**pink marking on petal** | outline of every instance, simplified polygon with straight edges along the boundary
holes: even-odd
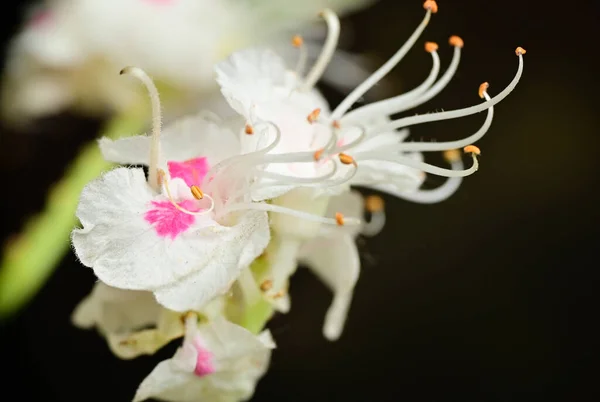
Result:
[[[185,231],[195,222],[196,216],[180,211],[169,201],[152,201],[150,209],[144,215],[145,220],[153,226],[158,236],[171,238],[172,240]],[[179,206],[193,212],[200,210],[194,200],[186,200],[178,203]]]
[[[211,374],[215,372],[215,368],[213,364],[213,355],[209,350],[205,348],[203,343],[200,337],[196,336],[194,339],[193,344],[197,352],[196,367],[195,365],[194,374],[200,377]]]
[[[201,157],[199,158],[190,159],[183,162],[171,161],[167,162],[169,172],[172,178],[181,178],[190,187],[193,185],[200,186],[205,176],[209,170],[209,165],[206,157]]]

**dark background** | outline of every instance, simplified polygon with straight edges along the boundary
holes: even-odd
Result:
[[[307,270],[298,271],[292,283],[292,311],[269,324],[278,344],[268,375],[259,383],[254,401],[504,401],[573,401],[598,400],[598,348],[596,279],[600,197],[597,193],[599,162],[597,47],[599,16],[597,2],[439,1],[440,11],[417,46],[390,76],[397,90],[415,87],[428,73],[431,59],[420,50],[425,39],[439,42],[443,69],[451,59],[446,38],[459,33],[466,43],[458,75],[440,96],[410,113],[459,108],[480,102],[475,93],[480,82],[490,81],[492,97],[511,80],[517,65],[515,46],[527,48],[524,78],[516,90],[496,108],[496,118],[490,133],[478,144],[483,152],[480,172],[466,179],[458,194],[438,205],[418,205],[386,197],[389,222],[381,235],[360,243],[366,258],[344,335],[333,344],[321,336],[322,320],[330,299],[329,293]],[[171,356],[175,344],[156,355],[126,362],[114,358],[98,334],[73,328],[68,319],[73,308],[92,287],[94,275],[69,255],[41,292],[22,313],[3,326],[1,335],[2,393],[22,400],[49,401],[130,401],[138,383],[158,361]],[[27,216],[42,208],[46,191],[85,142],[93,139],[100,122],[66,115],[50,119],[31,132],[19,133],[1,128],[0,164],[5,186],[1,209],[4,240],[20,227]],[[384,61],[402,44],[422,18],[421,1],[388,0],[345,19],[343,28],[354,30],[352,50],[371,54],[376,61]],[[452,139],[471,134],[483,122],[483,114],[469,118],[414,127],[413,139]],[[17,30],[22,1],[2,2],[2,37],[5,42]],[[342,98],[333,91],[326,91],[333,103]],[[428,184],[437,185],[443,180],[430,176]]]

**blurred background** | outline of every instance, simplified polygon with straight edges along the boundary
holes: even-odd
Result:
[[[600,221],[599,202],[600,145],[596,48],[600,13],[596,2],[545,4],[541,2],[464,0],[459,2],[439,1],[440,10],[417,45],[389,76],[389,91],[399,92],[413,88],[428,75],[431,60],[421,47],[426,40],[439,42],[443,70],[452,56],[446,39],[457,33],[466,42],[458,74],[439,96],[408,114],[460,108],[479,102],[477,87],[488,80],[492,97],[511,81],[516,68],[515,46],[527,48],[524,77],[514,93],[498,105],[492,130],[477,144],[482,150],[480,171],[465,180],[457,194],[441,204],[421,205],[385,197],[388,225],[378,237],[360,240],[363,267],[344,334],[335,344],[322,338],[321,326],[331,295],[307,270],[299,270],[291,283],[292,311],[268,324],[278,344],[268,373],[258,386],[254,401],[503,401],[572,401],[597,400],[598,332],[594,331],[598,305],[596,273]],[[75,305],[90,291],[95,279],[91,270],[81,266],[70,252],[37,295],[20,312],[1,324],[2,390],[23,400],[66,401],[128,401],[139,383],[158,361],[170,356],[177,345],[171,345],[154,356],[123,362],[113,356],[98,333],[75,329],[68,320]],[[42,209],[47,192],[84,145],[95,138],[103,120],[67,113],[48,117],[28,130],[0,126],[0,165],[3,176],[2,233],[5,243],[20,230],[28,217]],[[344,17],[342,29],[352,31],[346,49],[367,55],[376,65],[386,60],[410,35],[423,16],[419,1],[379,0],[374,6]],[[448,140],[470,135],[483,122],[483,114],[467,118],[418,126],[410,131],[413,140]],[[19,28],[27,1],[6,0],[1,4],[3,48]],[[323,85],[323,90],[333,104],[343,99],[340,93]],[[429,176],[427,186],[440,185],[443,179]]]

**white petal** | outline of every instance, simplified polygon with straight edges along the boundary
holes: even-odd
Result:
[[[271,50],[261,49],[249,49],[234,53],[226,60],[217,64],[215,68],[217,75],[217,81],[221,87],[221,91],[230,104],[232,108],[249,119],[252,105],[257,102],[267,101],[271,98],[274,87],[283,84],[285,79],[285,66],[283,60]]]
[[[264,251],[270,239],[267,214],[259,211],[250,211],[243,214],[228,233],[223,233],[220,237],[220,245],[213,250],[210,261],[206,261],[203,267],[173,283],[155,290],[155,295],[158,302],[168,308],[176,311],[199,310],[216,296],[227,292],[231,284],[239,275],[242,269],[246,267]]]
[[[161,309],[150,292],[124,290],[111,287],[101,282],[97,282],[92,291],[76,308],[72,316],[72,320],[75,325],[82,328],[90,328],[95,326],[103,333],[117,332],[126,333],[146,325],[156,324]]]
[[[235,133],[224,124],[217,124],[207,119],[204,111],[199,114],[185,117],[175,121],[167,126],[161,134],[161,150],[163,159],[167,161],[182,161],[202,156],[207,158],[211,166],[225,158],[240,152],[240,146]],[[144,135],[114,140],[105,137],[99,140],[99,146],[106,160],[122,164],[148,164],[150,152],[151,137]]]
[[[360,266],[360,260],[357,248],[352,237],[346,234],[340,233],[340,235],[331,237],[317,237],[312,241],[305,244],[301,251],[300,260],[308,265],[311,269],[334,293],[333,301],[326,315],[323,331],[326,338],[330,340],[337,340],[342,332],[352,298],[353,291],[359,276]]]
[[[193,301],[208,301],[223,289],[224,283],[238,272],[241,256],[249,242],[257,242],[255,249],[268,242],[267,213],[254,211],[243,215],[234,226],[221,226],[206,216],[197,217],[195,223],[174,239],[157,235],[156,231],[144,218],[150,201],[155,199],[145,180],[143,170],[118,168],[87,185],[82,193],[77,213],[84,229],[76,229],[73,234],[73,242],[76,253],[84,265],[92,267],[97,276],[108,285],[126,289],[153,290],[167,286],[181,286],[187,276],[192,280],[202,278],[198,295]]]

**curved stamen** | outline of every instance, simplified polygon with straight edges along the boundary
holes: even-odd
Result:
[[[429,89],[434,83],[439,73],[440,67],[440,60],[437,52],[437,48],[434,50],[429,46],[429,53],[431,54],[433,63],[431,70],[427,78],[417,87],[410,91],[400,95],[363,106],[356,109],[343,116],[342,121],[358,120],[367,118],[374,115],[390,115],[396,113],[396,109],[403,107],[408,102],[412,101],[417,98]]]
[[[202,199],[206,198],[210,201],[211,205],[208,209],[204,209],[200,211],[191,211],[187,209],[180,206],[174,199],[170,191],[169,185],[169,181],[166,174],[164,170],[158,168],[158,175],[163,183],[168,198],[172,205],[178,210],[184,213],[191,215],[205,215],[211,213],[214,209],[215,204],[213,198],[209,195],[205,193],[202,193]]]
[[[377,235],[382,230],[385,225],[386,219],[384,208],[384,202],[382,198],[376,195],[372,195],[365,198],[365,208],[371,215],[370,220],[364,224],[360,234],[362,234],[369,237]]]
[[[328,32],[326,40],[321,53],[313,67],[308,74],[300,90],[305,91],[310,90],[317,82],[321,77],[326,69],[333,56],[339,40],[340,30],[340,22],[338,17],[331,9],[326,9],[321,12],[320,16],[324,18],[327,24]]]
[[[324,175],[315,177],[299,177],[280,174],[266,171],[263,171],[258,175],[262,178],[264,178],[283,181],[284,183],[293,184],[309,184],[324,181],[329,179],[333,177],[337,172],[337,165],[335,161],[331,160],[332,167],[331,171]]]
[[[494,108],[493,106],[488,109],[486,118],[479,130],[470,136],[460,140],[443,142],[413,142],[401,143],[393,146],[389,146],[385,149],[389,151],[395,150],[405,152],[415,151],[419,152],[442,151],[461,148],[470,144],[474,143],[483,137],[491,127],[494,115]],[[485,98],[487,102],[491,99],[487,92],[488,84],[485,83],[480,86],[480,97]]]
[[[219,215],[224,215],[231,212],[243,210],[257,210],[276,213],[279,213],[292,216],[309,221],[319,223],[335,225],[339,225],[338,219],[332,218],[328,218],[306,212],[284,207],[278,205],[262,203],[238,203],[226,206],[220,213]],[[362,222],[359,219],[350,217],[344,219],[344,225],[358,225]]]
[[[431,14],[435,12],[432,4],[435,4],[435,10],[437,10],[437,5],[433,2],[428,1],[424,4],[429,4],[424,18],[421,23],[405,43],[389,60],[349,94],[336,108],[331,115],[331,120],[339,120],[349,108],[362,96],[394,68],[403,58],[416,42],[430,21]]]
[[[460,37],[456,36],[452,36],[448,42],[454,47],[453,57],[449,66],[438,82],[437,82],[422,95],[399,108],[395,109],[392,114],[400,113],[425,103],[439,94],[448,84],[454,76],[459,66],[461,55],[461,50],[464,45],[464,43]]]
[[[303,38],[299,35],[295,35],[292,40],[292,45],[297,48],[299,52],[299,57],[295,69],[296,76],[300,79],[303,75],[305,70],[308,56],[308,54]]]
[[[463,178],[461,177],[451,177],[446,180],[444,184],[434,189],[428,190],[416,190],[418,191],[408,193],[404,192],[394,192],[393,195],[399,198],[417,203],[428,204],[438,203],[447,199],[455,193],[461,185]],[[450,163],[452,170],[460,170],[464,169],[464,165],[462,161],[461,155],[458,150],[445,151],[444,158]]]
[[[357,146],[364,141],[367,136],[367,131],[365,127],[358,124],[354,124],[348,128],[359,128],[360,132],[358,136],[350,142],[346,144],[338,146],[334,143],[333,149],[324,149],[325,153],[323,155],[331,156],[348,150]],[[344,125],[344,129],[346,128]]]
[[[479,164],[475,153],[470,147],[469,150],[465,150],[465,152],[471,153],[473,158],[473,163],[470,168],[463,170],[453,170],[442,168],[406,157],[400,156],[396,154],[383,152],[366,152],[355,156],[355,160],[382,160],[397,163],[405,166],[414,168],[432,174],[445,177],[462,177],[470,175],[474,173],[478,170]]]
[[[126,74],[130,75],[141,81],[147,90],[151,101],[152,111],[152,141],[150,150],[149,167],[149,174],[148,181],[151,187],[156,191],[160,191],[160,184],[158,174],[158,169],[160,154],[160,137],[162,122],[162,114],[159,93],[155,85],[152,80],[145,71],[137,67],[127,66],[120,71],[121,75]]]
[[[494,97],[489,100],[478,105],[456,110],[408,117],[393,121],[371,129],[369,131],[374,134],[380,132],[389,131],[409,126],[443,120],[453,119],[472,115],[486,110],[500,102],[512,92],[518,83],[522,75],[524,63],[522,53],[518,55],[519,59],[519,65],[515,76],[508,86],[504,90]]]

